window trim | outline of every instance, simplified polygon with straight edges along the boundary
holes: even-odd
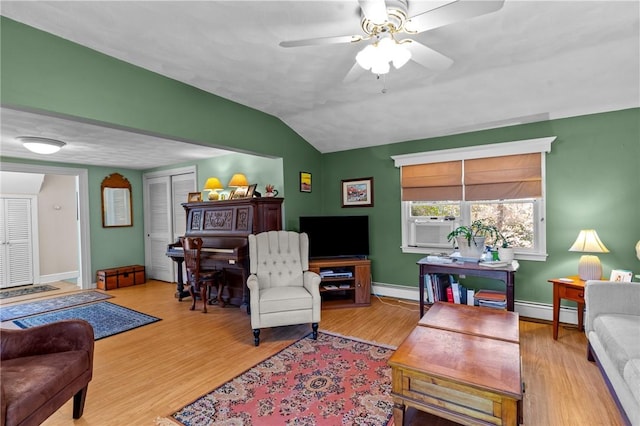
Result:
[[[556,136],[548,137],[508,142],[424,152],[392,156],[395,167],[400,168],[407,165],[424,164],[440,162],[472,159],[533,153],[550,153],[551,145],[557,138]],[[546,249],[546,158],[544,154],[541,158],[542,175],[544,184],[542,188],[542,195],[539,200],[539,206],[535,213],[539,222],[536,238],[539,243],[539,249],[535,252],[520,252],[516,250],[515,257],[520,260],[545,261],[548,256]],[[408,246],[409,236],[410,201],[401,201],[401,214],[402,244],[401,249],[403,253],[426,254],[443,251],[441,247],[420,247]]]

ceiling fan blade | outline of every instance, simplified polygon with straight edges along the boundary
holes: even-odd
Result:
[[[387,15],[386,5],[384,0],[359,0],[359,4],[361,8],[365,18],[369,20],[375,24],[381,24],[385,23],[388,19],[388,13]]]
[[[406,44],[404,43],[412,54],[411,59],[417,63],[427,68],[435,70],[444,70],[450,67],[453,63],[452,59],[420,43],[413,40],[406,40]]]
[[[356,80],[362,76],[366,71],[365,69],[360,66],[356,61],[353,66],[344,78],[342,83],[346,84],[350,83]]]
[[[354,43],[363,40],[363,37],[359,35],[351,35],[349,36],[345,36],[323,37],[297,40],[287,41],[280,42],[279,45],[286,48],[291,47],[314,46],[319,45],[337,44],[344,43]]]
[[[412,17],[405,23],[405,27],[409,33],[419,33],[437,28],[470,18],[493,12],[498,10],[503,7],[504,0],[491,1],[477,0],[459,0]]]

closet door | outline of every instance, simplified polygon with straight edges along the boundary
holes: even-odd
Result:
[[[31,225],[31,200],[27,198],[4,198],[0,199],[0,288],[4,288],[29,284],[33,284],[32,230]]]
[[[188,193],[194,191],[196,187],[196,173],[195,166],[146,174],[144,178],[145,230],[146,234],[145,247],[145,263],[148,278],[171,282],[176,282],[175,263],[172,259],[166,256],[167,245],[176,241],[179,237],[184,235],[186,223],[185,211],[181,204],[187,201]]]
[[[166,256],[167,247],[172,241],[172,225],[170,176],[145,179],[145,225],[146,229],[145,254],[146,259],[145,264],[147,278],[165,281],[173,283],[173,268],[171,259]]]

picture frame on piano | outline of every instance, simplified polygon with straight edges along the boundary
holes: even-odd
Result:
[[[202,200],[202,196],[201,192],[192,192],[188,193],[188,198],[187,202],[201,202]]]
[[[255,191],[257,187],[257,184],[251,184],[253,185],[249,185],[247,191],[245,198],[253,198]],[[257,194],[256,196],[258,196]]]
[[[247,194],[248,192],[249,186],[240,186],[235,189],[231,195],[231,199],[242,199],[247,198]]]

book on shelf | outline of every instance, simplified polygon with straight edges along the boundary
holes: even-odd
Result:
[[[506,294],[501,291],[491,290],[487,290],[483,289],[478,291],[475,295],[475,299],[479,301],[484,301],[502,303],[503,301],[506,305]]]
[[[459,304],[461,303],[460,284],[456,282],[452,282],[451,285],[452,293],[453,303]]]
[[[339,287],[341,289],[346,289],[350,288],[350,284],[340,284]]]
[[[504,301],[497,301],[483,300],[479,300],[478,302],[479,306],[500,309],[506,309],[506,300]]]
[[[424,286],[427,294],[426,297],[427,303],[432,304],[435,302],[432,282],[431,275],[427,273],[424,277]]]
[[[446,289],[446,293],[447,297],[446,301],[450,303],[454,303],[454,301],[453,290],[451,286],[447,286]]]
[[[471,289],[468,289],[467,292],[467,305],[474,306],[475,304],[475,290]]]

